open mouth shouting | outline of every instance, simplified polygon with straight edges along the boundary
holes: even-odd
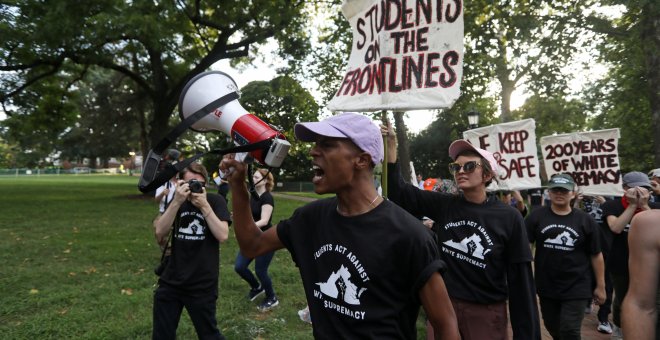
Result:
[[[313,184],[317,184],[322,181],[325,176],[325,173],[323,169],[319,166],[315,164],[313,164],[312,169],[314,173],[314,177],[312,179]]]

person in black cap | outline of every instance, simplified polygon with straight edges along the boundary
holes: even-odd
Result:
[[[603,211],[603,219],[613,234],[612,246],[608,263],[614,286],[614,298],[612,307],[613,323],[613,339],[622,338],[621,323],[621,305],[627,291],[629,282],[628,263],[628,234],[630,227],[630,223],[634,215],[642,211],[653,209],[660,209],[660,203],[649,202],[651,184],[647,175],[641,172],[634,171],[625,174],[622,179],[624,192],[623,197],[605,202],[602,207]]]
[[[537,293],[540,299],[541,312],[545,327],[554,339],[580,339],[581,324],[584,317],[585,302],[593,297],[596,304],[601,304],[606,300],[603,257],[601,252],[598,226],[595,220],[588,214],[579,209],[572,208],[571,201],[575,196],[575,184],[570,175],[561,174],[551,177],[548,187],[551,202],[550,206],[534,210],[525,220],[529,242],[535,245],[535,276]],[[592,276],[596,279],[595,290],[592,280]]]

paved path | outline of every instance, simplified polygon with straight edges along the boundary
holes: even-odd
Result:
[[[581,335],[583,340],[606,340],[610,339],[610,335],[597,332],[598,321],[597,316],[598,307],[595,305],[591,313],[585,315],[582,325]],[[272,192],[273,196],[278,197],[306,202],[311,202],[317,199],[316,198],[286,194],[277,192]],[[541,319],[542,337],[543,340],[552,340],[552,338],[543,325],[542,321]],[[511,334],[511,329],[508,333]],[[611,321],[611,314],[610,316],[610,323]]]
[[[597,316],[598,306],[594,306],[591,313],[585,315],[585,317],[582,323],[581,334],[581,340],[609,340],[611,337],[611,335],[601,333],[597,331],[598,322]],[[543,325],[543,322],[541,318],[542,338],[544,340],[552,340],[552,338]],[[610,323],[611,321],[611,314],[610,316]]]

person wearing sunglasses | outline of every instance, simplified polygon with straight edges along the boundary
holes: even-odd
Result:
[[[205,186],[208,175],[204,165],[193,163],[180,172],[173,199],[161,217],[155,221],[156,237],[159,242],[167,242],[168,235],[171,231],[171,253],[170,258],[159,279],[154,293],[153,316],[153,339],[174,339],[183,308],[186,308],[200,339],[225,339],[216,325],[216,302],[218,294],[219,258],[219,247],[228,237],[228,229],[231,218],[225,200],[219,195],[207,194]]]
[[[389,122],[380,128],[388,141],[388,198],[416,217],[427,216],[435,221],[434,228],[443,259],[447,264],[448,269],[445,278],[447,289],[456,313],[461,335],[463,340],[509,339],[508,330],[507,303],[508,299],[514,339],[541,339],[540,329],[531,264],[532,258],[521,214],[513,208],[494,198],[489,199],[485,189],[495,178],[498,165],[490,152],[475,147],[466,140],[456,140],[449,146],[449,155],[454,161],[448,166],[461,193],[457,195],[418,190],[415,186],[404,182],[397,160],[397,148],[396,137]],[[427,324],[427,334],[432,334],[433,329]]]
[[[545,327],[554,339],[580,339],[582,321],[584,317],[585,302],[592,300],[599,306],[606,301],[604,268],[604,262],[600,243],[599,226],[592,216],[579,209],[573,208],[571,202],[575,197],[575,182],[569,174],[557,174],[549,180],[548,188],[551,202],[550,206],[535,210],[525,219],[526,228],[530,243],[535,245],[535,274],[537,293],[539,297],[541,312]]]

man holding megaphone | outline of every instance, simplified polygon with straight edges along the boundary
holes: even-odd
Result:
[[[445,269],[445,264],[440,260],[437,245],[431,233],[420,221],[397,206],[378,195],[373,179],[374,166],[383,160],[383,144],[380,129],[367,117],[353,113],[343,113],[318,122],[298,123],[295,127],[295,135],[300,141],[316,143],[310,152],[315,175],[312,180],[317,194],[335,193],[336,197],[318,200],[296,210],[290,218],[265,231],[257,227],[251,214],[248,191],[245,183],[246,165],[236,159],[223,159],[220,164],[220,170],[229,171],[228,179],[232,192],[235,233],[242,253],[249,258],[286,247],[299,268],[313,321],[315,338],[392,338],[415,339],[417,314],[421,303],[436,332],[436,339],[459,339],[455,315],[440,273]]]

